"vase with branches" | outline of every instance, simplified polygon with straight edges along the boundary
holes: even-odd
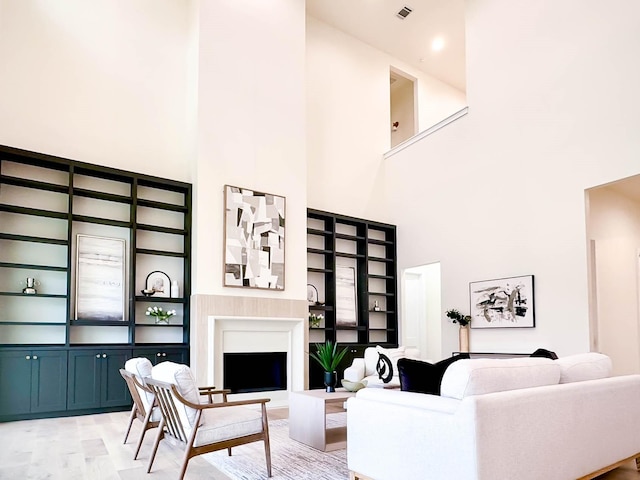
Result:
[[[459,332],[459,350],[462,352],[469,352],[469,325],[471,321],[472,317],[469,315],[465,315],[456,309],[451,309],[446,311],[446,316],[450,319],[452,323],[456,323],[460,325]]]

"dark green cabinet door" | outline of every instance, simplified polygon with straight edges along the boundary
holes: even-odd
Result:
[[[123,378],[119,372],[120,368],[124,368],[125,363],[131,356],[131,350],[106,350],[101,357],[101,407],[113,407],[131,405],[131,398],[126,384]]]
[[[65,410],[67,397],[67,351],[33,351],[31,357],[32,357],[31,394],[31,412],[49,412]]]
[[[69,351],[68,374],[68,392],[67,409],[71,410],[78,409],[100,408],[100,372],[102,351],[98,350],[82,350],[80,351]]]
[[[0,415],[9,415],[30,413],[31,386],[31,372],[32,364],[30,351],[4,351],[0,352]]]

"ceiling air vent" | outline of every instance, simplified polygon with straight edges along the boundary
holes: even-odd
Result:
[[[405,19],[412,11],[412,7],[411,9],[410,7],[405,5],[399,12],[397,12],[396,16],[401,19]]]

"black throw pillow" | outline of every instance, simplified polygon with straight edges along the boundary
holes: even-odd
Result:
[[[468,353],[461,353],[433,364],[423,361],[404,358],[398,360],[398,366],[400,383],[402,391],[406,391],[436,395],[440,395],[440,389],[442,378],[448,366],[458,360],[471,358]]]
[[[536,357],[549,358],[553,360],[559,359],[556,353],[547,349],[539,348],[534,352],[529,356],[532,357]]]

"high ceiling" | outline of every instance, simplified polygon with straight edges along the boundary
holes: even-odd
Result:
[[[386,52],[408,64],[463,91],[465,90],[465,63],[464,0],[306,0],[308,14],[382,51]],[[441,36],[445,44],[439,52],[432,51],[432,41]],[[405,19],[400,19],[396,15],[406,5],[413,10]]]

